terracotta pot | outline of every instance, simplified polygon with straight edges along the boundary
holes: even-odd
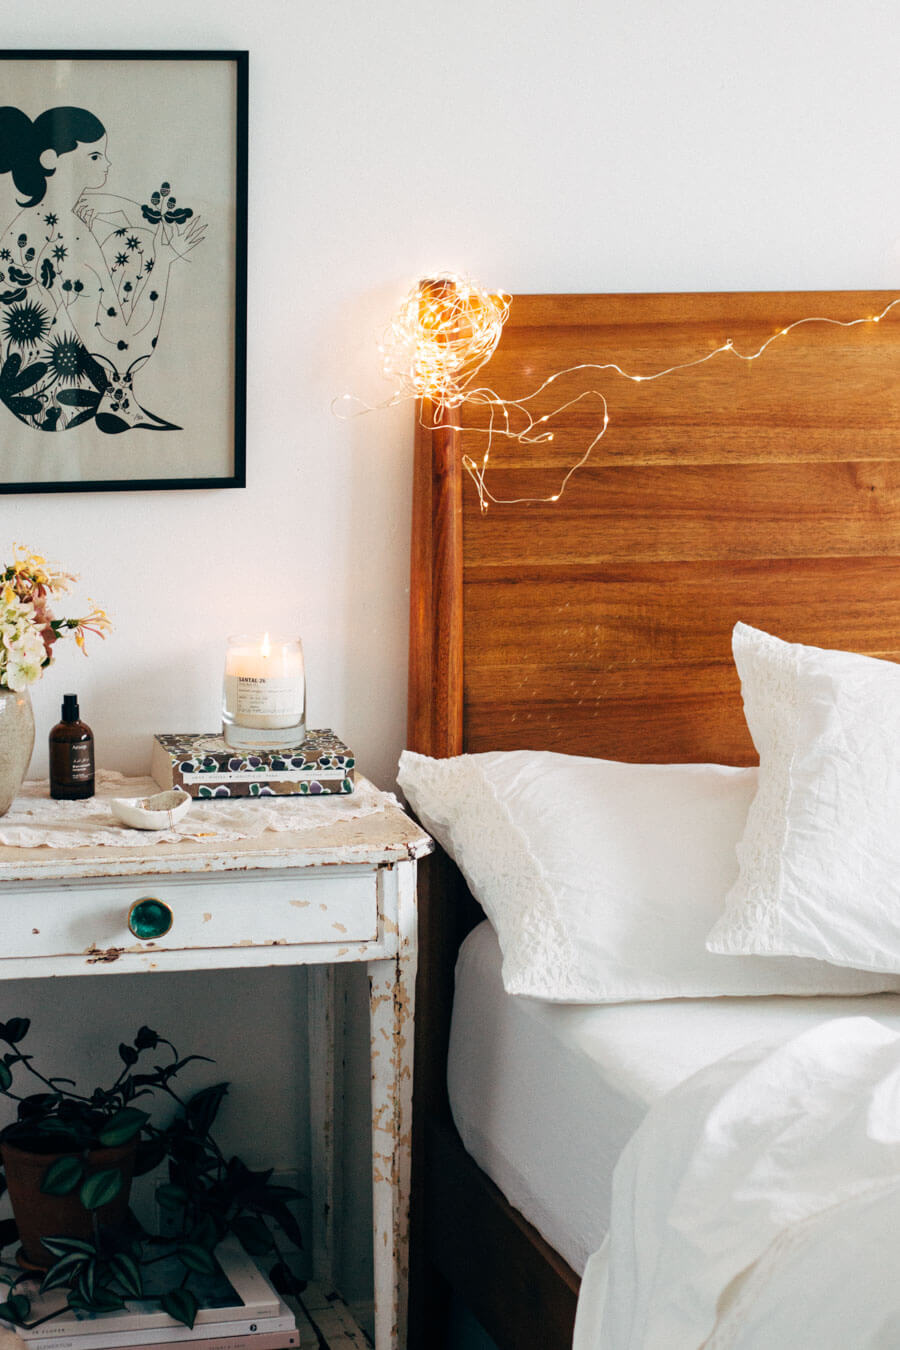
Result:
[[[61,1157],[74,1156],[70,1151],[50,1154],[32,1152],[5,1141],[0,1147],[10,1199],[22,1246],[20,1257],[23,1263],[43,1270],[56,1259],[42,1245],[41,1238],[62,1236],[90,1239],[93,1233],[92,1212],[85,1209],[79,1198],[78,1189],[67,1195],[44,1195],[39,1188],[49,1167]],[[118,1195],[107,1205],[94,1212],[101,1227],[120,1225],[127,1215],[136,1144],[135,1140],[115,1148],[98,1148],[87,1154],[88,1175],[116,1166],[123,1172],[123,1185]]]
[[[0,817],[7,812],[22,783],[30,761],[34,742],[34,722],[30,695],[26,692],[19,693],[0,687]]]

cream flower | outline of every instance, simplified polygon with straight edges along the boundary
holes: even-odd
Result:
[[[39,634],[32,630],[27,632],[9,648],[5,674],[5,681],[8,688],[20,693],[40,678],[46,654],[43,641]]]

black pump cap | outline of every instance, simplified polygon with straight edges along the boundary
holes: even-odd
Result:
[[[63,699],[62,710],[61,714],[63,722],[72,723],[79,721],[79,708],[77,695],[73,694],[66,694]]]

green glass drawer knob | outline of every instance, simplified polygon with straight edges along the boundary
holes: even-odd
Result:
[[[144,941],[161,937],[168,933],[173,924],[174,916],[170,905],[153,897],[147,897],[139,900],[132,905],[128,915],[128,927],[135,937]]]

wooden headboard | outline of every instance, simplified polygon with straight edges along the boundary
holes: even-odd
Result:
[[[789,639],[900,659],[900,308],[876,325],[801,325],[749,364],[726,353],[696,368],[638,384],[609,372],[582,372],[554,383],[534,408],[541,416],[584,388],[598,388],[609,401],[607,433],[556,504],[492,507],[483,514],[461,455],[481,456],[485,409],[466,406],[452,414],[462,431],[418,431],[415,489],[409,744],[435,755],[526,746],[642,761],[753,761],[730,654],[730,630],[738,618]],[[880,313],[894,296],[891,292],[517,296],[499,346],[479,380],[507,398],[530,391],[556,370],[584,362],[615,361],[634,373],[648,373],[697,358],[729,339],[746,353],[798,318],[818,316],[845,320]],[[601,404],[588,399],[554,421],[552,446],[494,445],[487,485],[500,498],[550,496],[602,422]]]
[[[417,429],[413,518],[408,745],[431,756],[527,747],[646,762],[684,761],[753,762],[730,647],[731,628],[740,619],[787,639],[900,659],[900,306],[880,322],[845,328],[819,323],[799,326],[749,365],[726,353],[699,367],[645,383],[584,372],[554,382],[534,411],[540,417],[588,387],[599,389],[609,401],[608,432],[555,504],[493,506],[484,514],[462,457],[481,458],[485,409],[465,405],[434,430]],[[422,870],[417,994],[412,1347],[434,1350],[442,1297],[450,1286],[472,1307],[503,1350],[552,1350],[570,1344],[578,1278],[508,1205],[465,1153],[448,1114],[445,1071],[455,956],[462,933],[480,916],[454,868],[438,851]],[[584,362],[614,362],[644,375],[699,357],[730,339],[741,352],[755,351],[778,330],[809,315],[844,320],[881,313],[893,293],[831,293],[517,296],[497,351],[479,379],[507,399],[525,395],[557,370]],[[552,445],[494,445],[487,485],[497,498],[550,497],[602,424],[602,404],[586,399],[554,421]]]

